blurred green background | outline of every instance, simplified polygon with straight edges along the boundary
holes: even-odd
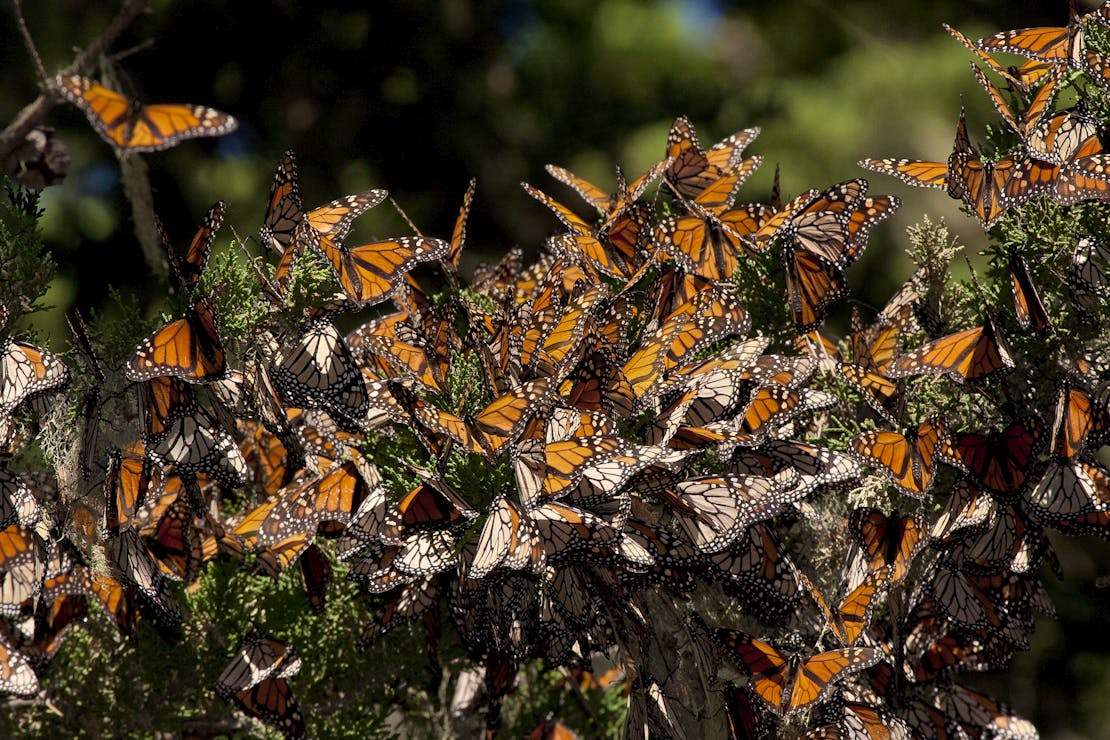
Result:
[[[911,271],[902,253],[904,228],[925,216],[944,219],[972,251],[984,245],[984,233],[942,191],[915,189],[855,165],[863,157],[947,158],[962,94],[974,138],[984,139],[984,125],[997,117],[968,70],[970,55],[940,28],[945,20],[973,38],[1004,29],[1065,22],[1064,1],[887,3],[858,1],[761,2],[589,0],[391,2],[158,2],[113,47],[116,52],[150,42],[118,62],[124,89],[148,102],[203,102],[240,118],[240,131],[219,140],[199,139],[147,157],[157,209],[176,244],[185,245],[202,214],[217,197],[228,201],[228,223],[242,235],[257,234],[273,169],[282,150],[291,146],[299,157],[304,198],[308,207],[369,187],[387,187],[425,233],[447,236],[470,176],[480,181],[468,239],[468,267],[519,244],[532,253],[558,223],[517,184],[525,179],[571,205],[578,201],[542,170],[555,162],[603,186],[612,183],[614,163],[634,176],[663,157],[667,130],[678,113],[692,118],[706,147],[738,129],[759,125],[764,131],[748,151],[765,156],[764,166],[740,192],[741,202],[767,199],[776,162],[781,164],[784,196],[865,175],[873,192],[896,193],[906,201],[898,214],[876,231],[867,254],[848,274],[861,302],[879,306]],[[104,306],[110,286],[141,293],[153,310],[166,286],[151,277],[135,239],[113,152],[71,107],[59,107],[47,119],[73,152],[69,179],[44,193],[46,236],[63,268],[48,298],[57,308],[37,318],[49,344],[63,347],[62,310]],[[1060,552],[1070,579],[1053,591],[1064,622],[1043,625],[1033,650],[991,686],[1041,726],[1047,737],[1089,736],[1093,728],[1110,726],[1110,706],[1100,698],[1110,692],[1110,591],[1094,589],[1093,578],[1110,571],[1110,559],[1101,543],[1072,540]],[[52,0],[24,3],[29,25],[50,73],[69,63],[73,47],[86,45],[118,10],[116,2]],[[35,76],[6,3],[0,11],[0,120],[8,122],[37,92]],[[360,220],[352,239],[405,233],[401,220],[384,205]]]

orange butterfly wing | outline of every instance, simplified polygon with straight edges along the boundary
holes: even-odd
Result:
[[[183,318],[166,325],[144,340],[133,353],[125,369],[126,376],[133,381],[143,381],[158,377],[179,377],[193,383],[210,381],[223,376],[226,371],[225,354],[216,329],[216,315],[207,299],[201,298],[196,301]]]

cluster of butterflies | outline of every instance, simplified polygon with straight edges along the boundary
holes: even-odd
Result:
[[[1010,209],[1043,194],[1061,205],[1110,200],[1110,156],[1103,147],[1103,123],[1080,106],[1057,111],[1052,108],[1058,93],[1074,70],[1104,89],[1110,91],[1110,58],[1090,48],[1087,38],[1093,23],[1104,31],[1110,27],[1110,9],[1105,5],[1080,17],[1072,0],[1067,27],[1040,27],[1003,32],[974,41],[946,24],[947,32],[973,52],[979,61],[1005,81],[1011,94],[1004,94],[975,62],[970,63],[974,74],[1017,143],[995,158],[986,158],[970,141],[962,108],[957,125],[953,150],[945,162],[904,159],[865,159],[858,163],[865,168],[892,175],[914,186],[944,188],[953,199],[963,200],[984,229],[991,229]],[[993,57],[994,53],[1018,54],[1030,60],[1018,68],[1006,68]],[[1014,101],[1022,106],[1018,113],[1013,106]]]
[[[635,653],[628,636],[646,633],[651,617],[637,599],[648,588],[682,596],[711,583],[752,620],[749,631],[707,625],[721,618],[693,613],[686,628],[703,651],[706,686],[719,693],[734,737],[758,736],[790,722],[817,738],[1036,736],[1029,723],[953,676],[1003,667],[1028,641],[1036,615],[1053,613],[1037,569],[1056,562],[1046,530],[1110,537],[1110,475],[1095,458],[1110,436],[1105,358],[1090,358],[1063,372],[1054,412],[1021,416],[1008,378],[1024,359],[1011,352],[998,319],[985,310],[980,326],[944,331],[920,274],[910,279],[868,326],[859,317],[841,347],[817,332],[831,304],[847,294],[845,272],[865,250],[871,230],[900,205],[859,178],[766,204],[737,204],[738,189],[762,161],[742,154],[759,132],[747,128],[704,150],[689,120],[679,117],[669,133],[664,159],[630,184],[619,170],[614,194],[556,166],[547,169],[592,211],[588,218],[529,184],[524,190],[553,211],[562,225],[530,265],[518,249],[466,279],[459,270],[474,182],[448,240],[414,235],[349,246],[353,221],[388,198],[377,188],[305,209],[292,152],[282,155],[258,239],[275,262],[252,260],[265,310],[241,352],[227,350],[204,276],[226,208],[214,204],[183,253],[162,233],[181,315],[142,339],[122,368],[137,396],[134,430],[104,416],[99,389],[88,397],[82,460],[104,464],[104,484],[61,506],[56,484],[0,467],[0,658],[0,690],[30,696],[40,691],[36,674],[95,603],[125,636],[145,617],[169,629],[182,619],[173,583],[193,584],[209,560],[227,556],[275,578],[296,567],[310,608],[323,610],[337,568],[373,595],[365,640],[419,619],[433,664],[445,624],[485,674],[480,691],[490,732],[525,660],[585,669],[600,650],[628,660],[631,731],[638,736],[681,736],[673,706],[691,691]],[[300,658],[279,639],[252,629],[236,649],[215,691],[289,737],[304,737],[308,723],[293,694]],[[934,177],[970,202],[985,226],[1018,201],[1007,183],[1046,179],[1063,203],[1067,187],[1094,193],[1099,152],[1063,156],[1051,179],[1031,167],[1032,153],[984,166],[968,142],[962,119],[955,153]],[[174,106],[140,106],[82,77],[58,76],[59,87],[119,149],[154,148],[235,125],[209,109],[193,109],[189,124]],[[64,387],[70,373],[50,352],[8,338],[0,367],[0,426],[5,460],[15,459],[30,438],[35,407]],[[782,271],[795,342],[777,347],[753,322],[733,277],[747,263]],[[937,375],[983,399],[997,428],[969,418],[962,432],[940,414],[910,421],[918,379]],[[1083,235],[1066,267],[1074,305],[1095,314],[1110,295],[1107,246]],[[818,571],[798,549],[812,520],[842,519],[853,542],[838,584],[815,585]],[[315,259],[330,272],[340,292],[305,309],[293,308],[299,261]],[[870,408],[882,427],[858,432],[838,451],[812,442],[832,414],[866,415]],[[868,477],[906,507],[902,514],[872,502],[846,511],[840,494]],[[1100,10],[1069,25],[1066,61],[1091,74],[1102,58],[1083,46],[1083,31]],[[111,396],[112,378],[77,320],[74,340],[86,369]],[[1039,322],[1026,269],[1024,284],[1014,277],[1017,322],[1024,330]],[[1013,31],[971,46],[1010,51],[1029,46],[1033,31]],[[339,332],[336,316],[387,302],[393,304],[348,333]],[[924,182],[922,163],[886,162],[877,166]],[[1036,152],[1063,152],[1064,119]],[[446,287],[433,291],[421,285],[437,269]],[[1020,118],[1032,141],[1044,121]],[[1050,61],[1044,85],[1060,83]],[[846,405],[848,388],[867,405]],[[771,281],[744,290],[782,290]]]

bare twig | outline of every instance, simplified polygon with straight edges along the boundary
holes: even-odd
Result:
[[[40,73],[43,77],[44,86],[42,94],[18,113],[12,123],[0,133],[0,161],[5,160],[21,143],[29,132],[36,126],[40,124],[48,112],[60,102],[60,97],[54,86],[46,75],[41,60],[37,60]],[[124,0],[119,12],[99,36],[92,41],[85,49],[78,53],[73,62],[65,69],[69,72],[87,72],[100,55],[104,53],[125,29],[132,24],[137,17],[148,9],[149,0]]]
[[[13,0],[13,8],[17,26],[28,50],[28,52],[36,66],[41,81],[43,85],[47,84],[47,74],[44,65],[31,37],[26,21],[23,14],[21,0]]]
[[[155,43],[153,39],[146,39],[146,40],[120,51],[109,55],[108,58],[112,63],[117,63],[128,57],[153,47]]]

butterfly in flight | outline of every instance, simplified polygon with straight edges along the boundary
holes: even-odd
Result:
[[[186,139],[207,136],[221,136],[237,130],[238,122],[234,117],[209,107],[183,104],[163,104],[145,105],[106,87],[94,80],[75,74],[59,74],[54,78],[55,90],[85,113],[96,132],[103,138],[122,152],[147,152],[167,149]]]

